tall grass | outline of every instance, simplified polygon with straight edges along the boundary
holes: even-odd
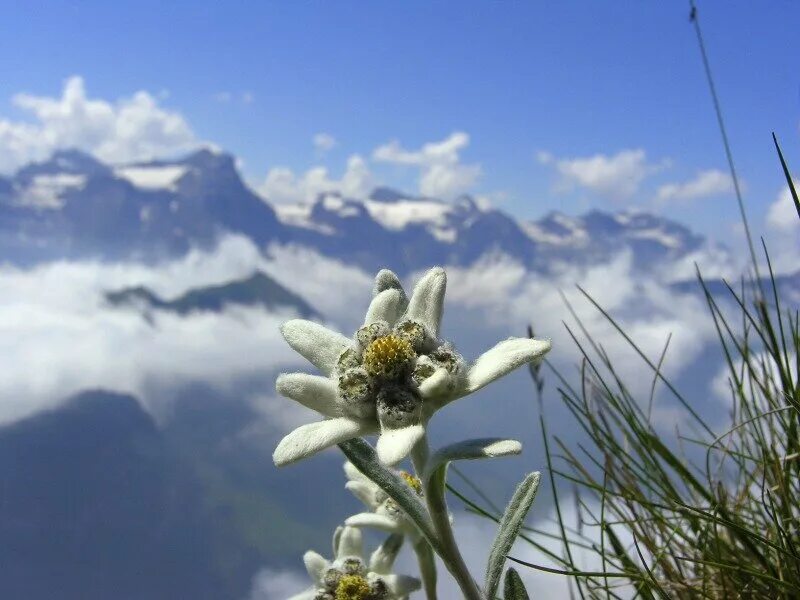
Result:
[[[652,380],[649,397],[634,397],[613,361],[573,313],[578,328],[567,327],[580,354],[580,370],[575,382],[546,362],[558,383],[557,392],[586,438],[580,443],[548,433],[544,412],[540,422],[557,519],[556,534],[532,530],[524,537],[557,567],[520,562],[528,567],[571,576],[571,592],[583,598],[800,598],[800,313],[784,301],[765,246],[762,240],[767,278],[743,280],[735,287],[724,282],[723,294],[714,294],[698,270],[698,285],[704,296],[726,366],[731,409],[729,424],[718,431],[719,415],[710,424],[661,372],[666,348],[657,361],[651,360],[604,309],[584,291],[584,295],[640,355],[642,370]],[[669,434],[653,425],[653,400],[659,384],[681,405],[685,418],[681,433]],[[558,492],[572,486],[579,516],[578,523],[565,522],[561,508],[565,499]],[[800,202],[776,140],[779,156],[800,218]],[[544,374],[538,370],[531,373],[540,406]],[[460,495],[474,511],[495,519],[493,511]],[[560,543],[561,551],[554,551],[552,537]]]

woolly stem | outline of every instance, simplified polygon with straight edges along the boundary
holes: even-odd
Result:
[[[427,600],[437,600],[437,593],[436,589],[437,581],[437,576],[435,560],[433,551],[429,543],[422,536],[413,546],[417,559],[421,576],[423,589],[426,595]]]
[[[432,477],[429,481],[425,482],[423,478],[429,454],[427,436],[423,436],[412,451],[411,457],[418,477],[423,480],[425,499],[427,507],[438,541],[440,557],[449,571],[460,587],[465,600],[482,600],[482,594],[467,568],[456,542],[451,525],[445,497],[445,487],[443,481],[439,482],[436,477]]]

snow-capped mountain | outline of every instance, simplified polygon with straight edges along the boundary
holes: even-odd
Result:
[[[499,210],[479,206],[469,195],[452,202],[409,195],[379,187],[367,198],[353,200],[336,193],[323,193],[312,204],[272,206],[268,199],[261,198],[242,181],[231,155],[203,149],[182,159],[112,166],[73,149],[55,153],[49,160],[24,167],[9,179],[0,179],[0,251],[5,259],[19,264],[66,257],[89,256],[107,259],[126,257],[149,259],[184,253],[193,245],[208,246],[223,232],[243,233],[262,248],[272,242],[300,244],[370,270],[389,265],[400,271],[412,271],[433,263],[467,265],[490,253],[505,253],[535,270],[545,271],[561,264],[597,264],[628,248],[639,267],[675,260],[704,247],[706,240],[680,224],[646,213],[621,212],[615,214],[593,211],[577,218],[554,212],[537,221],[520,221]]]

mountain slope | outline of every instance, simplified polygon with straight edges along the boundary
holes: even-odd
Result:
[[[253,574],[264,565],[295,565],[304,550],[328,544],[328,532],[319,525],[329,518],[328,511],[309,512],[307,495],[300,482],[283,486],[276,470],[265,465],[264,452],[237,441],[243,427],[253,422],[254,415],[241,405],[223,402],[217,397],[196,389],[176,406],[175,415],[164,428],[157,427],[132,396],[94,390],[76,396],[58,409],[0,428],[0,565],[0,598],[34,600],[143,600],[244,598]],[[340,470],[319,462],[301,475],[341,488]],[[353,501],[340,493],[326,505],[342,514]]]

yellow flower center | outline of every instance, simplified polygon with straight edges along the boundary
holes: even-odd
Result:
[[[366,579],[358,575],[345,575],[341,577],[336,589],[335,596],[335,600],[366,600],[370,594],[371,590],[370,586]]]
[[[400,376],[404,369],[410,365],[416,355],[410,342],[404,338],[396,335],[390,334],[376,339],[369,344],[363,354],[363,366],[372,377],[377,376],[394,379]]]
[[[400,471],[399,474],[401,478],[403,478],[410,488],[412,488],[418,495],[422,495],[422,487],[421,480],[413,475],[405,471]]]

